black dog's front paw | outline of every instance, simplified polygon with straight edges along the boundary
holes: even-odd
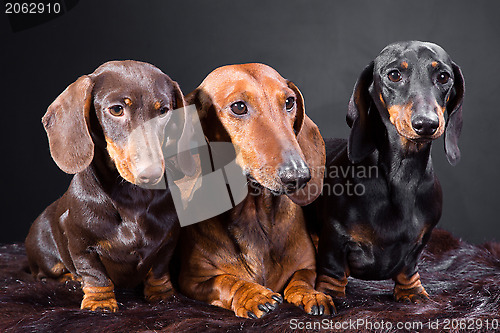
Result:
[[[394,297],[396,301],[401,302],[405,302],[422,303],[427,301],[430,299],[428,294],[424,288],[421,283],[419,274],[417,272],[412,276],[409,279],[405,274],[401,273],[395,278]]]

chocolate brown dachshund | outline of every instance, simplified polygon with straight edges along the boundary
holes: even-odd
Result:
[[[49,107],[42,121],[48,135],[51,154],[57,165],[65,172],[75,174],[66,193],[46,209],[33,224],[26,240],[26,248],[32,273],[36,278],[73,279],[81,281],[84,294],[81,309],[115,311],[119,308],[114,295],[114,285],[131,287],[143,282],[146,300],[155,301],[167,298],[172,292],[169,270],[169,263],[180,229],[169,189],[159,190],[146,189],[139,186],[158,183],[164,175],[165,167],[162,145],[167,139],[180,146],[185,145],[188,140],[182,130],[188,128],[169,128],[173,110],[184,107],[183,95],[177,84],[157,68],[149,64],[135,61],[113,61],[100,66],[94,73],[82,76],[65,90]],[[173,166],[189,173],[194,161],[180,154]],[[144,135],[130,135],[133,130]]]
[[[189,297],[231,310],[239,317],[258,318],[273,310],[283,299],[303,308],[309,314],[330,314],[333,306],[332,298],[313,289],[316,276],[315,269],[315,250],[306,228],[300,205],[308,204],[318,196],[322,186],[325,156],[324,143],[317,127],[305,114],[304,101],[299,89],[269,66],[255,63],[220,67],[209,74],[198,88],[186,97],[187,103],[196,105],[207,141],[221,141],[232,142],[238,154],[236,160],[248,178],[249,183],[249,193],[243,201],[230,211],[200,223],[182,229],[180,244],[181,250],[181,267],[179,282],[180,290]]]

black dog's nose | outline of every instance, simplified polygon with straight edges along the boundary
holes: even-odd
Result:
[[[286,188],[287,191],[294,191],[303,188],[306,184],[311,178],[311,174],[309,169],[305,163],[301,158],[299,161],[290,161],[282,165],[279,169],[278,175]]]
[[[163,174],[163,169],[159,166],[149,166],[139,171],[138,174],[137,179],[139,184],[153,184],[159,181],[161,178]]]
[[[439,119],[437,114],[432,114],[428,115],[422,116],[417,116],[413,118],[411,123],[413,128],[418,135],[427,136],[434,134],[439,126]]]

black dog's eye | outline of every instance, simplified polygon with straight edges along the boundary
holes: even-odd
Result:
[[[287,98],[285,102],[285,106],[287,111],[291,111],[293,108],[295,104],[295,99],[294,97],[291,97]]]
[[[441,84],[446,84],[449,80],[451,75],[446,72],[440,72],[437,77],[437,81]]]
[[[123,107],[120,105],[115,105],[110,107],[109,106],[108,110],[111,115],[118,117],[123,115],[124,114]]]
[[[244,102],[238,101],[240,102],[236,102],[231,105],[231,110],[234,114],[238,115],[242,115],[247,113],[248,111],[246,104]]]
[[[397,70],[392,70],[392,71],[388,73],[388,78],[393,82],[397,82],[401,81],[402,77],[400,72]]]

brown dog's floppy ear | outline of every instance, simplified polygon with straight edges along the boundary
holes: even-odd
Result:
[[[63,91],[49,107],[42,119],[43,124],[48,136],[51,155],[54,160],[60,169],[69,174],[75,174],[85,169],[92,161],[94,154],[94,144],[91,138],[88,127],[88,118],[92,100],[91,95],[93,86],[93,82],[90,77],[85,75],[81,77]]]
[[[445,144],[445,153],[450,164],[454,166],[458,163],[461,157],[460,151],[458,145],[458,141],[462,127],[462,107],[465,90],[464,79],[460,69],[454,62],[452,66],[454,74],[454,82],[452,94],[449,101],[446,106],[446,108],[448,115],[448,119],[446,124],[444,146]]]
[[[363,71],[357,81],[354,88],[353,93],[350,99],[346,119],[347,123],[351,127],[351,131],[348,142],[348,157],[352,163],[359,163],[375,150],[375,146],[371,136],[368,113],[372,103],[372,99],[369,92],[369,88],[373,81],[373,74],[374,64],[372,61]]]
[[[178,140],[177,145],[178,152],[177,157],[178,165],[181,171],[186,175],[190,176],[194,174],[196,168],[195,163],[190,151],[190,142],[193,135],[194,130],[192,125],[192,121],[186,107],[186,103],[182,92],[177,82],[173,81],[174,92],[176,100],[175,108],[180,109],[183,119],[182,124],[182,132]]]
[[[295,92],[297,99],[296,103],[297,107],[297,114],[293,129],[297,132],[297,139],[304,156],[305,161],[309,168],[311,173],[311,180],[307,183],[305,187],[294,193],[286,195],[295,203],[302,206],[307,205],[315,200],[322,193],[326,155],[324,142],[319,130],[315,123],[305,114],[305,106],[303,96],[297,87],[289,80],[287,85]]]

